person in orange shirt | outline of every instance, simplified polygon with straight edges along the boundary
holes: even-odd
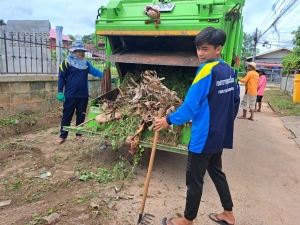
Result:
[[[239,78],[238,80],[243,83],[246,83],[246,92],[240,105],[240,106],[243,110],[243,115],[236,118],[241,119],[247,119],[253,121],[254,121],[254,112],[257,95],[257,91],[259,80],[259,75],[256,71],[256,63],[252,62],[248,63],[247,64],[247,68],[248,72],[244,78]],[[250,108],[250,112],[251,114],[249,118],[245,117],[247,116],[247,109]]]

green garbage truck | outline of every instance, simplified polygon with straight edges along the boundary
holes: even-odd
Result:
[[[154,69],[160,77],[160,71],[172,71],[172,76],[165,79],[175,79],[179,70],[186,71],[191,74],[191,80],[192,80],[199,66],[199,61],[197,57],[194,41],[196,35],[204,28],[210,26],[223,29],[227,35],[227,40],[224,46],[221,54],[223,60],[227,62],[237,72],[239,65],[241,55],[243,36],[243,23],[242,10],[246,0],[155,0],[151,1],[145,0],[110,0],[106,6],[101,6],[98,10],[97,17],[95,21],[95,45],[98,45],[99,39],[104,40],[104,45],[102,47],[106,52],[108,66],[114,65],[117,71],[121,84],[129,71]],[[167,144],[158,144],[157,149],[186,154],[188,141],[191,127],[187,126],[179,132],[178,142],[172,146]],[[102,133],[91,129],[97,127],[106,126],[97,124],[95,120],[80,128],[81,132],[95,135]],[[89,110],[88,118],[90,120],[98,114],[99,105],[92,101]],[[151,147],[152,143],[141,138],[139,144],[146,147]],[[78,129],[73,127],[66,127],[65,129],[71,131],[78,131]]]

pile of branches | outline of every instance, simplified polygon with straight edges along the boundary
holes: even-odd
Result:
[[[159,78],[155,70],[146,70],[140,74],[140,78],[135,80],[142,80],[139,83],[135,81],[132,76],[125,77],[126,81],[122,87],[120,87],[120,92],[115,102],[104,99],[98,102],[103,111],[104,112],[95,118],[98,123],[103,125],[111,121],[117,122],[125,117],[133,117],[139,116],[140,120],[137,126],[135,134],[124,134],[127,144],[129,144],[135,148],[139,140],[141,132],[146,129],[151,130],[153,129],[154,121],[155,117],[157,117],[159,108],[163,108],[163,116],[167,116],[178,108],[183,102],[180,98],[177,97],[177,93],[168,89],[168,88],[161,83],[166,78]]]
[[[161,82],[165,78],[158,78],[156,71],[147,70],[140,74],[142,80],[139,84],[130,76],[131,84],[128,82],[126,87],[123,87],[116,101],[111,101],[104,99],[99,102],[104,112],[96,117],[96,121],[101,124],[111,121],[120,119],[126,113],[132,115],[132,114],[141,116],[143,121],[147,122],[153,122],[155,116],[157,116],[158,111],[159,107],[163,109],[163,115],[166,116],[173,112],[182,104],[182,100],[177,97],[176,91],[171,91],[165,86]]]

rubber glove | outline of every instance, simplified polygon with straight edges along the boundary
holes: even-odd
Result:
[[[62,93],[58,93],[57,95],[57,99],[62,102],[65,102],[65,95]]]

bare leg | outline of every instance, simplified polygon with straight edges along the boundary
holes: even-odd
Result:
[[[250,113],[251,113],[250,117],[247,119],[250,120],[254,121],[254,110],[251,110],[250,108]]]
[[[258,102],[258,110],[256,111],[261,112],[261,110],[262,102]]]
[[[248,110],[243,109],[243,115],[236,118],[241,119],[246,119],[247,111]]]

